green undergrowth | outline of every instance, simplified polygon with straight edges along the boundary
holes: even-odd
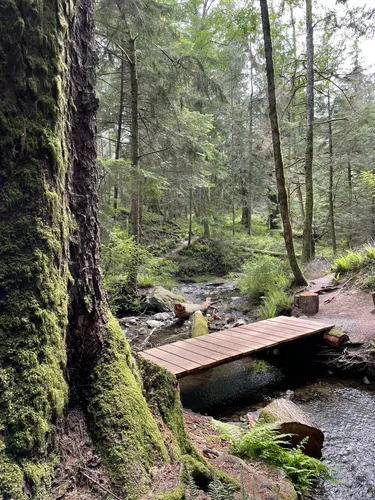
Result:
[[[293,302],[293,298],[289,292],[291,286],[292,280],[289,267],[286,261],[277,257],[265,255],[254,255],[251,259],[247,260],[242,269],[243,273],[238,280],[238,286],[243,294],[256,302],[260,302],[259,314],[262,319],[271,318],[281,314],[290,314]]]
[[[136,274],[136,284],[141,287],[161,285],[170,289],[174,284],[174,275],[177,271],[178,267],[170,260],[164,257],[158,257],[154,255],[149,248],[136,244],[133,238],[124,231],[115,228],[111,233],[109,240],[102,248],[102,266],[105,285],[108,292],[112,311],[119,315],[138,312],[140,307],[140,299],[135,293],[132,273]]]
[[[236,426],[216,421],[214,421],[215,428],[221,433],[222,437],[228,440],[235,455],[246,458],[254,458],[263,460],[269,464],[283,471],[293,484],[298,493],[305,494],[309,492],[313,486],[315,479],[320,478],[332,480],[331,472],[330,468],[317,459],[308,456],[303,453],[303,448],[306,441],[304,439],[297,448],[289,449],[290,443],[288,434],[280,434],[276,424],[266,424],[258,423],[249,431],[244,430]]]
[[[179,277],[186,277],[211,274],[218,276],[224,275],[230,272],[235,272],[240,270],[242,265],[251,253],[251,251],[245,239],[238,239],[231,237],[219,237],[203,238],[203,237],[193,242],[190,246],[183,247],[175,261],[179,264]]]
[[[357,251],[353,251],[349,250],[343,255],[335,259],[335,260],[332,266],[332,269],[338,279],[340,275],[352,272],[357,272],[369,266],[373,266],[375,263],[375,248],[371,246],[367,246]]]

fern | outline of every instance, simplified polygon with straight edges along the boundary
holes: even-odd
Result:
[[[208,492],[209,494],[210,500],[234,500],[234,494],[237,489],[234,485],[226,485],[220,482],[220,480],[215,476],[214,479],[210,484],[208,488]]]
[[[245,457],[262,459],[271,465],[283,471],[292,482],[299,493],[304,494],[310,490],[316,478],[321,477],[324,479],[332,479],[330,468],[318,460],[303,454],[303,449],[307,440],[303,440],[295,449],[286,449],[290,444],[290,434],[280,434],[277,425],[273,424],[258,424],[248,432],[243,433],[239,438],[239,429],[232,425],[215,422],[215,426],[230,443],[233,453],[239,456]]]
[[[236,440],[242,438],[246,432],[245,430],[238,426],[231,424],[221,422],[213,419],[212,424],[217,431],[219,432],[221,437],[225,439],[231,443]]]
[[[198,488],[190,471],[187,471],[186,476],[186,477],[185,500],[197,500],[198,498],[199,492],[199,488]]]

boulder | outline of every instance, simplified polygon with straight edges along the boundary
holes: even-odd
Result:
[[[148,290],[143,298],[142,306],[146,312],[152,312],[156,313],[163,312],[169,312],[173,311],[175,303],[185,302],[185,298],[182,296],[164,288],[161,286],[155,286],[157,287]]]

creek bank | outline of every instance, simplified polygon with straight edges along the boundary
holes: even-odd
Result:
[[[282,472],[268,465],[262,461],[254,459],[248,459],[244,460],[232,455],[230,451],[230,445],[226,440],[219,436],[217,431],[213,427],[211,417],[204,416],[185,410],[184,415],[185,426],[190,436],[195,447],[206,459],[212,466],[228,475],[240,483],[246,491],[250,497],[259,500],[297,500],[297,495],[291,483],[286,478]],[[238,492],[235,498],[239,500],[242,495]],[[208,495],[201,498],[209,499]]]
[[[212,298],[212,306],[208,311],[207,318],[210,332],[222,330],[254,321],[249,315],[250,308],[245,298],[239,296],[239,290],[234,282],[220,278],[220,281],[213,281],[201,283],[181,283],[171,291],[167,290],[160,286],[141,290],[141,302],[144,306],[141,315],[124,317],[119,319],[120,324],[128,340],[133,351],[138,351],[190,338],[191,334],[191,318],[180,320],[172,313],[176,303],[205,303],[208,298]]]

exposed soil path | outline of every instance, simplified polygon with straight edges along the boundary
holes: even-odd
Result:
[[[327,321],[335,324],[337,328],[347,332],[351,341],[360,342],[371,340],[375,340],[375,311],[371,296],[369,294],[359,290],[343,279],[335,290],[320,295],[320,301],[319,312],[311,317],[321,320]],[[308,291],[317,291],[333,284],[333,273],[309,282]]]

